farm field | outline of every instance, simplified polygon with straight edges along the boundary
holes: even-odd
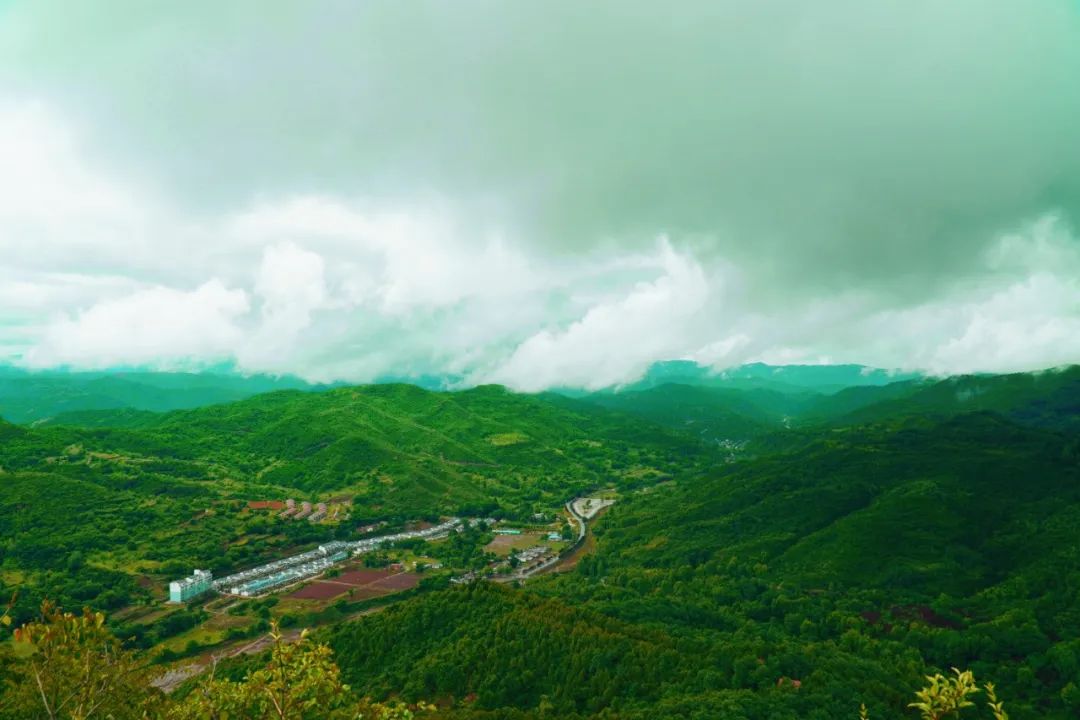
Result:
[[[347,594],[351,600],[367,599],[391,594],[416,587],[420,578],[419,574],[405,572],[395,569],[365,569],[350,569],[335,577],[316,580],[290,593],[285,597],[295,600],[328,600]]]
[[[546,543],[547,532],[535,531],[528,531],[518,535],[498,535],[483,549],[501,557],[505,557],[516,551]]]

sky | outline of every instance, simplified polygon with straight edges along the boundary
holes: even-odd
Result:
[[[774,364],[848,362],[937,373],[1031,370],[1080,361],[1080,2],[1069,0],[669,2],[194,2],[0,0],[0,360],[29,367],[195,369],[229,364],[245,372],[293,373],[318,382],[441,373],[531,391],[557,386],[602,387],[633,381],[657,360],[690,359],[719,369],[757,360]]]

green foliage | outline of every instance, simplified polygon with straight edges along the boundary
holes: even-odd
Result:
[[[750,374],[743,397],[727,386],[703,400],[698,390],[666,386],[584,402],[552,395],[520,396],[492,386],[459,393],[433,393],[406,386],[337,389],[326,393],[279,392],[221,407],[140,418],[128,428],[17,427],[0,422],[0,572],[21,594],[6,617],[20,624],[44,594],[100,609],[130,605],[111,645],[123,654],[188,630],[205,618],[196,606],[139,621],[139,606],[154,604],[146,585],[204,566],[223,573],[332,536],[348,538],[360,522],[471,513],[527,520],[537,511],[552,515],[569,496],[609,483],[621,490],[618,503],[594,525],[595,552],[584,554],[575,571],[536,578],[521,589],[491,583],[449,588],[446,573],[425,577],[419,588],[397,595],[388,609],[321,631],[341,666],[307,640],[275,656],[280,668],[247,658],[204,682],[204,718],[245,712],[272,718],[283,687],[298,680],[296,718],[314,709],[303,697],[346,697],[323,710],[356,712],[359,696],[445,702],[440,718],[752,718],[826,720],[866,704],[865,717],[911,717],[910,694],[921,687],[918,712],[1007,715],[992,685],[970,693],[974,678],[938,675],[953,665],[998,680],[1013,717],[1064,720],[1080,709],[1080,545],[1080,449],[1075,369],[1042,376],[985,377],[866,386],[824,396],[821,385],[778,387]],[[356,497],[353,521],[335,530],[246,512],[246,499],[320,497],[320,492]],[[440,543],[412,543],[409,548],[453,567],[483,569],[489,533],[479,527]],[[304,612],[288,606],[284,621],[299,626],[339,623],[386,600],[366,599]],[[33,677],[26,660],[0,654],[0,678]],[[29,718],[33,686],[16,679],[9,695]],[[230,638],[263,631],[273,613],[264,600],[244,611],[267,617]],[[743,430],[749,443],[738,453],[710,442]]]
[[[581,560],[575,573],[533,581],[523,593],[483,585],[424,596],[336,630],[331,639],[349,683],[376,696],[399,691],[407,697],[476,696],[475,713],[511,708],[531,714],[544,702],[559,713],[588,716],[606,709],[623,717],[693,717],[700,707],[722,708],[729,714],[702,712],[701,717],[831,718],[863,701],[872,717],[901,717],[925,669],[962,664],[1000,681],[1016,717],[1067,718],[1080,666],[1080,627],[1075,604],[1080,516],[1080,471],[1067,436],[1018,426],[999,417],[975,414],[940,423],[828,431],[791,453],[745,460],[706,477],[625,495],[596,526],[598,552]]]
[[[295,643],[286,643],[275,627],[271,632],[274,641],[269,662],[239,682],[215,677],[212,669],[208,679],[182,701],[173,704],[165,715],[170,720],[224,720],[231,718],[294,720],[351,720],[357,717],[356,703],[340,680],[340,674],[328,647],[309,644],[303,636]]]
[[[221,575],[332,538],[350,539],[356,525],[369,519],[401,520],[455,514],[527,518],[541,509],[552,513],[569,497],[609,479],[628,488],[692,470],[708,458],[700,445],[638,420],[561,398],[516,395],[494,386],[458,393],[436,393],[409,386],[389,385],[334,390],[326,392],[275,392],[229,405],[159,415],[133,428],[18,427],[0,421],[0,565],[23,576],[25,593],[15,615],[24,621],[44,595],[65,603],[88,603],[103,611],[151,601],[148,588],[202,567]],[[247,499],[309,498],[314,490],[356,497],[349,523],[333,528],[243,512]],[[519,441],[495,445],[488,439],[510,433]],[[469,566],[481,564],[481,555],[458,556]]]
[[[275,626],[271,630],[272,645],[268,661],[236,681],[215,677],[216,665],[194,691],[184,697],[169,699],[150,687],[150,674],[133,653],[125,650],[106,628],[104,615],[85,610],[81,615],[63,612],[45,602],[40,618],[15,630],[15,642],[29,646],[30,655],[18,662],[0,697],[0,717],[12,720],[125,720],[365,720],[413,720],[414,711],[400,704],[376,704],[357,698],[340,679],[340,672],[327,646],[311,643],[303,632],[294,642],[286,642]],[[422,713],[429,708],[422,703],[416,708]]]
[[[950,716],[958,717],[963,709],[976,706],[969,698],[980,691],[970,671],[963,671],[953,668],[953,676],[949,677],[939,674],[927,677],[928,685],[916,693],[918,701],[908,706],[919,710],[921,720],[942,720]]]
[[[131,652],[123,649],[117,639],[104,627],[104,615],[86,610],[81,614],[65,613],[47,602],[42,605],[40,618],[15,630],[15,643],[27,646],[31,654],[20,665],[8,681],[8,686],[0,697],[0,716],[13,719],[88,720],[92,718],[140,718],[157,709],[157,696],[149,687],[149,676],[142,661]]]

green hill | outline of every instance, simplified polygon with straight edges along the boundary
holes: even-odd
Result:
[[[791,387],[783,391],[758,387],[719,387],[697,384],[666,383],[642,389],[598,392],[581,398],[587,402],[634,415],[711,442],[728,440],[736,443],[792,429],[812,431],[821,425],[850,426],[905,417],[945,418],[976,411],[997,411],[1020,423],[1049,428],[1080,429],[1080,366],[1051,371],[995,376],[964,376],[943,379],[917,378],[882,384],[858,384],[831,393]],[[859,366],[843,367],[837,374],[815,367],[811,376],[826,380],[849,379]],[[888,375],[868,373],[865,377],[882,382]],[[755,373],[765,372],[764,365],[755,369]]]
[[[982,376],[973,375],[952,377],[933,383],[913,383],[900,386],[893,397],[888,397],[890,385],[877,392],[878,401],[866,404],[845,414],[832,413],[836,422],[855,424],[885,420],[896,417],[919,416],[940,418],[966,412],[989,411],[1001,413],[1016,421],[1026,425],[1080,431],[1080,366],[1074,366],[1034,373]],[[866,396],[874,397],[872,390]]]
[[[205,467],[224,466],[228,475],[252,484],[290,488],[303,492],[352,491],[372,505],[423,512],[460,510],[463,502],[485,503],[496,497],[564,498],[568,492],[611,481],[633,483],[687,469],[700,459],[700,446],[653,425],[628,416],[554,397],[519,395],[493,385],[455,393],[434,392],[407,385],[373,385],[316,393],[278,392],[224,405],[165,414],[133,431],[116,430],[99,435],[118,449],[170,454],[177,459]]]
[[[586,402],[638,416],[661,425],[695,435],[705,441],[716,442],[727,440],[737,442],[783,427],[784,419],[805,402],[804,395],[795,396],[764,389],[742,390],[675,384],[665,384],[653,388],[612,393],[596,393],[583,398]]]
[[[788,393],[832,393],[848,387],[863,386],[879,386],[923,377],[918,373],[890,371],[855,364],[837,365],[798,365],[774,366],[761,363],[752,363],[718,371],[691,361],[666,361],[653,364],[642,379],[623,388],[623,390],[643,390],[671,383],[707,387],[737,389],[762,389]]]
[[[908,698],[926,669],[963,666],[996,681],[1013,718],[1070,718],[1068,686],[1080,682],[1075,588],[1080,587],[1080,438],[1017,425],[999,416],[973,413],[946,421],[825,432],[800,451],[737,463],[707,477],[624,497],[597,526],[598,550],[571,573],[531,584],[522,596],[484,588],[445,591],[341,628],[330,636],[348,678],[360,691],[380,694],[402,687],[407,697],[475,697],[450,717],[513,716],[544,717],[543,706],[566,717],[589,716],[603,709],[617,717],[827,718],[857,715],[859,702],[867,702],[872,717],[905,718]],[[798,692],[780,678],[799,678]]]
[[[567,499],[596,486],[639,487],[673,477],[688,477],[711,460],[700,444],[639,419],[556,396],[524,396],[493,386],[456,393],[433,392],[406,385],[377,385],[320,392],[280,391],[224,405],[153,415],[120,410],[138,420],[128,427],[19,426],[0,421],[0,486],[10,491],[0,494],[0,564],[35,588],[60,588],[53,597],[94,601],[111,585],[125,587],[128,598],[139,594],[129,581],[137,575],[150,575],[159,583],[196,565],[220,572],[251,564],[286,549],[332,537],[335,529],[242,513],[248,500],[338,498],[351,502],[351,522],[340,527],[348,537],[359,522],[372,519],[402,520],[453,514],[486,515],[523,519],[560,508]],[[76,565],[121,573],[124,580],[71,589],[61,575],[77,551]],[[84,569],[70,579],[82,584]]]
[[[294,377],[246,376],[222,373],[182,373],[138,371],[109,372],[28,371],[0,365],[0,417],[14,423],[28,423],[45,421],[65,413],[123,409],[153,411],[159,412],[232,401],[280,389],[319,389]]]

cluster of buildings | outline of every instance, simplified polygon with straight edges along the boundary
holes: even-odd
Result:
[[[327,503],[321,502],[313,505],[310,501],[303,501],[299,503],[295,500],[290,498],[283,502],[277,501],[267,501],[260,503],[249,503],[249,507],[260,506],[256,509],[282,509],[278,515],[280,518],[298,520],[307,518],[310,522],[318,522],[327,517],[328,509]]]
[[[463,523],[459,518],[452,518],[439,524],[425,528],[349,542],[335,541],[321,545],[316,549],[278,560],[216,580],[206,571],[198,570],[190,577],[170,583],[170,602],[186,602],[213,589],[220,592],[245,597],[252,597],[320,574],[334,565],[353,556],[372,551],[384,545],[402,540],[415,538],[436,539],[445,536]]]
[[[213,577],[210,571],[196,569],[190,577],[170,582],[169,587],[169,601],[176,603],[185,602],[210,590],[213,586]]]
[[[546,546],[535,546],[522,551],[514,555],[521,565],[527,565],[533,561],[549,553],[550,548]]]
[[[259,595],[265,592],[285,585],[289,585],[320,574],[335,564],[348,558],[350,554],[345,543],[333,542],[321,546],[316,550],[269,564],[278,566],[269,573],[256,576],[241,582],[234,581],[235,576],[230,576],[215,584],[222,592],[246,598]],[[258,570],[263,570],[269,566],[263,566]]]
[[[453,577],[449,580],[451,584],[467,584],[474,581],[482,575],[476,571],[470,571],[462,575]]]

